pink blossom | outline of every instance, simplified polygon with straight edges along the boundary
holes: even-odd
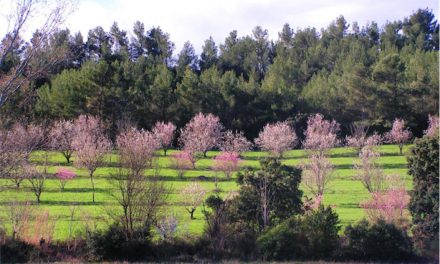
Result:
[[[430,137],[438,137],[439,133],[439,117],[437,116],[433,116],[429,115],[429,119],[428,121],[429,125],[427,129],[427,130],[424,131],[424,134]]]
[[[54,123],[49,133],[49,137],[50,143],[51,148],[60,151],[66,159],[69,164],[70,160],[73,150],[73,141],[75,134],[75,127],[72,121],[61,120]]]
[[[58,179],[60,182],[60,189],[63,191],[65,188],[66,182],[73,179],[76,177],[76,173],[68,169],[64,168],[58,168],[56,173],[55,175]]]
[[[158,140],[162,149],[164,150],[164,155],[166,156],[167,151],[172,145],[176,128],[176,126],[172,123],[157,122],[154,126],[152,130],[152,132]]]
[[[232,152],[241,153],[247,151],[252,147],[252,143],[248,141],[244,135],[243,136],[243,132],[235,132],[235,133],[229,130],[223,134],[222,140],[220,146],[220,150],[224,151],[225,152]]]
[[[154,152],[160,147],[160,144],[156,137],[151,132],[132,128],[124,132],[119,134],[116,139],[116,143],[120,155],[120,159],[122,166],[132,169],[133,172],[137,174],[147,168],[147,166],[151,165],[154,156]]]
[[[64,168],[59,168],[56,173],[56,177],[61,180],[70,180],[76,177],[76,173],[68,169]]]
[[[295,144],[297,140],[297,137],[294,131],[287,121],[282,122],[278,122],[274,124],[266,124],[262,131],[260,132],[258,137],[255,142],[262,150],[269,151],[274,154],[281,157],[283,152],[292,148]]]
[[[171,156],[171,166],[178,171],[178,175],[181,179],[183,177],[186,170],[191,170],[189,169],[195,168],[195,160],[193,156],[190,152],[186,151],[182,151],[180,152],[172,153]]]
[[[206,152],[219,145],[221,139],[223,127],[218,117],[211,114],[204,115],[203,113],[198,113],[181,131],[181,135],[179,140],[185,151],[189,151],[191,153],[202,152],[206,158]]]
[[[375,221],[381,219],[391,223],[394,223],[403,217],[403,211],[407,206],[409,202],[409,197],[406,190],[402,188],[392,188],[384,192],[378,192],[372,193],[372,199],[360,204],[365,209],[368,216],[371,220]]]
[[[307,128],[305,132],[305,140],[303,143],[304,148],[310,150],[316,150],[320,152],[324,152],[329,149],[338,145],[339,141],[337,138],[337,134],[340,129],[340,125],[335,120],[329,121],[325,120],[322,114],[317,114],[308,118],[307,124]]]
[[[407,142],[408,142],[412,135],[411,131],[407,128],[405,130],[405,121],[402,119],[398,119],[396,118],[393,123],[392,129],[386,135],[386,139],[387,139],[389,143],[394,143],[399,145],[400,153],[401,155],[402,153],[403,145]]]
[[[74,121],[76,133],[72,143],[76,153],[75,166],[82,168],[86,168],[88,170],[92,186],[92,201],[95,202],[94,181],[93,174],[97,168],[103,165],[105,157],[111,150],[111,143],[105,134],[99,118],[90,116],[81,115]]]
[[[239,162],[241,161],[239,157],[239,154],[235,152],[221,152],[220,154],[215,157],[213,167],[214,170],[223,172],[227,178],[230,178],[233,172],[237,171],[239,166]]]

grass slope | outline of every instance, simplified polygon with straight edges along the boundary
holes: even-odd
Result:
[[[41,197],[41,205],[33,205],[38,211],[48,209],[56,221],[54,239],[67,239],[69,233],[70,213],[72,206],[76,207],[73,225],[75,232],[83,229],[83,224],[84,215],[90,215],[98,227],[105,227],[109,222],[106,211],[114,209],[114,200],[111,194],[113,187],[107,180],[116,169],[118,155],[110,155],[108,166],[100,168],[95,172],[96,201],[95,205],[91,201],[92,197],[90,180],[85,170],[70,168],[77,172],[78,176],[72,181],[68,182],[64,191],[60,192],[58,179],[47,179],[46,187]],[[359,207],[359,203],[369,198],[369,194],[358,180],[353,179],[354,174],[353,165],[357,160],[357,156],[354,150],[347,148],[335,148],[330,151],[331,162],[336,166],[334,176],[324,197],[324,204],[334,205],[343,226],[353,223],[364,217],[363,209]],[[168,157],[160,156],[158,159],[160,179],[164,181],[171,189],[168,199],[168,204],[164,209],[164,214],[171,214],[179,219],[180,232],[198,235],[203,232],[204,220],[200,207],[195,212],[195,220],[189,220],[189,214],[185,211],[179,191],[191,181],[199,180],[198,176],[206,176],[206,180],[200,182],[210,193],[215,189],[213,179],[215,172],[210,169],[213,159],[219,152],[211,151],[206,159],[197,160],[196,169],[186,172],[183,179],[177,177],[176,171],[170,168]],[[386,174],[399,174],[406,182],[407,188],[411,189],[411,180],[407,173],[405,156],[400,156],[397,145],[385,145],[380,147],[381,155],[379,162]],[[7,213],[10,209],[7,204],[11,201],[35,201],[35,197],[29,189],[29,185],[26,181],[18,191],[10,187],[10,181],[6,179],[0,179],[0,183],[3,187],[0,193],[0,216],[7,227]],[[294,166],[306,161],[306,153],[302,150],[291,150],[284,154],[282,163]],[[243,159],[241,167],[259,168],[259,160],[269,154],[264,152],[248,152],[243,154]],[[55,172],[58,166],[69,167],[62,155],[54,152],[50,156],[50,172]],[[219,186],[223,195],[238,189],[234,179],[223,179],[220,174]],[[34,152],[31,158],[32,162],[42,163],[42,152]],[[154,170],[149,170],[145,174],[152,175]],[[405,153],[408,153],[409,146],[405,146]],[[309,192],[304,189],[305,196]],[[163,155],[162,151],[157,155]],[[174,151],[169,151],[169,155]]]

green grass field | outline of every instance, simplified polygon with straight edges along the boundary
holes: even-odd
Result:
[[[114,208],[114,201],[111,195],[113,186],[108,182],[108,177],[115,171],[117,156],[113,154],[109,159],[107,167],[100,168],[95,172],[96,204],[92,203],[91,183],[86,171],[73,168],[70,168],[78,173],[75,179],[67,183],[65,190],[61,192],[59,186],[58,179],[46,179],[45,191],[41,194],[41,205],[32,205],[39,211],[48,209],[51,215],[56,221],[54,238],[61,240],[67,238],[69,233],[70,211],[73,205],[76,209],[72,226],[75,231],[83,229],[83,216],[89,214],[98,227],[105,227],[110,221],[107,216],[107,211]],[[334,205],[343,226],[353,223],[364,217],[363,209],[359,207],[359,202],[369,199],[369,194],[359,181],[353,179],[354,172],[353,165],[357,159],[356,153],[353,149],[345,148],[335,148],[330,151],[331,162],[335,165],[334,176],[324,196],[324,204]],[[198,176],[204,176],[208,179],[200,182],[209,192],[213,192],[215,171],[209,170],[213,159],[219,152],[213,151],[208,153],[208,157],[197,161],[195,170],[187,171],[183,179],[177,178],[177,172],[170,168],[168,157],[161,156],[163,152],[158,152],[159,173],[163,181],[172,189],[168,197],[168,205],[163,208],[163,214],[172,214],[179,219],[180,232],[197,235],[203,233],[204,223],[203,215],[199,207],[195,214],[195,220],[190,220],[189,215],[185,210],[179,191],[190,182],[198,180]],[[406,156],[400,156],[397,145],[385,145],[380,147],[381,155],[379,162],[386,174],[398,174],[405,180],[407,188],[411,189],[411,178],[407,175]],[[12,188],[6,187],[12,183],[6,179],[1,179],[0,184],[4,187],[0,193],[1,217],[5,220],[4,225],[8,227],[6,219],[7,213],[10,208],[7,204],[11,201],[36,201],[35,197],[29,188],[29,184],[25,181],[18,191]],[[293,150],[285,153],[282,160],[284,164],[294,166],[306,160],[306,153],[302,150]],[[248,152],[243,154],[242,167],[259,168],[259,159],[269,154],[264,152]],[[228,180],[219,175],[219,184],[221,195],[225,195],[230,191],[239,189],[234,178]],[[68,167],[63,156],[59,152],[50,154],[50,172],[55,172],[58,166]],[[30,161],[37,163],[42,163],[42,152],[34,152]],[[404,154],[408,153],[410,145],[404,147]],[[150,170],[145,173],[150,176],[154,171]],[[307,190],[303,190],[306,196]],[[169,151],[169,155],[174,151]]]

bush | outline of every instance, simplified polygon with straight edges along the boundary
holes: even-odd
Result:
[[[258,238],[257,243],[260,250],[264,258],[271,260],[312,259],[330,259],[337,248],[338,244],[338,232],[340,228],[339,224],[338,215],[329,207],[325,207],[321,205],[317,210],[312,211],[301,217],[292,217],[278,225],[270,229]]]
[[[7,239],[3,245],[0,245],[1,249],[0,262],[9,263],[21,263],[31,261],[32,257],[38,254],[38,249],[34,246],[27,243],[23,241],[11,239]]]
[[[147,235],[139,235],[133,237],[138,237],[138,239],[127,240],[123,228],[117,224],[112,224],[107,231],[97,231],[90,236],[87,240],[87,246],[90,260],[124,260],[133,261],[142,260],[151,255],[151,247]],[[139,233],[143,233],[141,230]]]
[[[377,223],[371,224],[367,220],[363,220],[354,226],[349,225],[345,230],[344,235],[345,235],[343,248],[342,249],[342,258],[349,260],[376,261],[407,261],[413,258],[411,243],[410,239],[405,230],[400,229],[393,224],[387,223],[381,219]]]
[[[415,145],[411,150],[411,154],[408,158],[408,163],[409,173],[413,179],[413,189],[409,206],[414,225],[413,234],[415,245],[421,254],[438,259],[439,233],[439,145],[437,137],[429,137],[425,136],[424,138],[415,140]]]

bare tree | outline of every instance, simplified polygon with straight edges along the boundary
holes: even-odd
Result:
[[[39,147],[43,147],[45,140],[45,135],[43,127],[36,125],[25,126],[21,124],[15,124],[10,131],[0,131],[0,176],[7,178],[14,184],[16,188],[19,188],[21,183],[25,178],[25,167],[28,166],[28,162],[30,154]]]
[[[117,173],[113,174],[110,181],[117,191],[112,194],[122,211],[111,214],[115,221],[122,222],[127,241],[138,236],[138,231],[144,228],[148,228],[156,222],[157,214],[160,208],[165,202],[167,194],[167,190],[163,182],[147,179],[144,175],[144,170],[153,166],[153,156],[154,152],[159,146],[157,138],[152,133],[145,131],[132,128],[118,135],[117,140],[118,151],[120,156],[120,167]]]
[[[315,197],[323,196],[325,190],[332,178],[333,174],[333,166],[330,161],[325,154],[319,153],[314,153],[309,156],[309,163],[302,164],[303,172],[303,183]]]
[[[138,235],[138,231],[144,228],[148,228],[155,224],[160,207],[164,205],[167,197],[168,190],[163,182],[151,179],[146,179],[142,174],[135,174],[126,169],[120,168],[117,173],[112,175],[111,183],[117,189],[112,194],[122,212],[113,213],[111,216],[114,220],[122,223],[127,240],[133,239]]]
[[[27,228],[29,228],[29,222],[33,217],[34,211],[29,201],[23,202],[13,201],[8,204],[9,210],[7,210],[8,214],[8,219],[10,223],[12,232],[12,238],[15,239],[20,238],[27,233]]]
[[[63,46],[53,47],[49,45],[50,39],[68,15],[74,8],[74,1],[70,0],[44,1],[45,0],[18,0],[12,2],[11,12],[7,15],[8,24],[5,35],[0,42],[0,66],[9,66],[3,67],[0,71],[0,107],[4,105],[10,97],[16,93],[25,85],[36,79],[47,75],[53,67],[66,60],[70,55],[67,48]],[[30,42],[26,43],[23,39],[24,31],[31,27],[37,28]],[[15,59],[18,63],[10,63],[11,58]],[[39,23],[42,17],[43,22]]]
[[[46,165],[43,172],[41,172],[37,171],[37,168],[31,165],[26,168],[26,177],[28,181],[30,184],[30,188],[36,197],[38,205],[41,201],[41,195],[44,189],[45,183],[45,181],[48,175],[47,172],[47,167]]]
[[[188,212],[190,215],[190,219],[193,220],[194,218],[194,213],[196,210],[198,206],[200,206],[203,201],[206,194],[206,190],[199,183],[193,182],[184,188],[181,192],[183,199],[185,202],[185,208]]]
[[[383,172],[377,164],[377,160],[380,156],[379,152],[375,151],[373,146],[364,146],[359,154],[360,162],[354,165],[356,172],[355,178],[361,181],[364,186],[370,193],[379,192],[383,191],[385,184],[385,176]]]

